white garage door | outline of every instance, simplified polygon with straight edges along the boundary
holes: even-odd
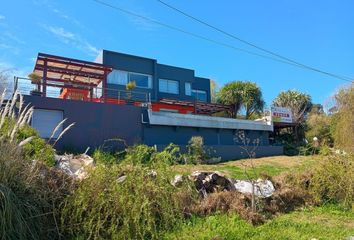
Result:
[[[34,112],[32,118],[32,127],[36,129],[39,133],[42,138],[49,138],[51,135],[53,131],[60,121],[61,122],[63,119],[63,113],[62,111],[54,110],[38,109],[34,109]],[[55,138],[57,138],[61,132],[62,130],[62,126],[56,133],[54,137]]]

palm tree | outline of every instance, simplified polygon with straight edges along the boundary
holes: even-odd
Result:
[[[230,116],[237,118],[237,114],[239,113],[242,108],[246,109],[245,110],[246,119],[249,119],[252,114],[262,112],[264,105],[264,101],[263,101],[261,89],[254,83],[247,81],[246,82],[240,81],[235,81],[229,83],[222,87],[219,93],[218,99],[220,103],[233,106],[234,111]]]

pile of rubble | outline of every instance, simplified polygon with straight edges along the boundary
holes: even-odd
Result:
[[[194,182],[197,191],[205,198],[208,194],[217,192],[228,191],[237,191],[246,194],[252,194],[252,192],[258,197],[270,197],[274,193],[275,189],[271,181],[259,179],[257,181],[237,180],[225,177],[225,176],[218,172],[206,172],[196,171],[187,177]],[[56,167],[74,178],[79,180],[84,179],[87,175],[89,170],[95,168],[94,159],[86,154],[75,155],[71,154],[65,154],[63,155],[55,155]],[[171,183],[175,186],[178,186],[184,179],[182,175],[176,175],[174,179]],[[126,180],[124,175],[122,179],[118,179],[122,181]],[[151,175],[157,174],[155,171]]]
[[[237,180],[228,178],[217,172],[204,172],[194,171],[189,177],[195,184],[196,188],[201,195],[205,197],[210,193],[225,191],[237,191],[246,194],[252,194],[252,192],[258,197],[263,197],[263,198],[272,196],[275,190],[274,186],[271,181],[267,180],[258,179],[257,181],[253,181]],[[178,174],[175,178],[174,185],[176,185],[176,179],[182,179]]]
[[[84,179],[87,175],[89,169],[93,169],[95,166],[93,158],[89,156],[86,154],[75,155],[71,154],[66,154],[62,155],[55,155],[56,167],[69,175],[75,179],[79,180]]]

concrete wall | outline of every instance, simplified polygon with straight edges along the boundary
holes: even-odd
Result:
[[[168,143],[172,142],[179,145],[187,145],[189,140],[193,136],[199,136],[203,137],[205,145],[216,146],[238,146],[243,145],[242,141],[238,138],[237,134],[237,130],[227,129],[198,128],[192,127],[181,127],[150,125],[146,125],[143,129],[143,141],[148,145],[164,145]],[[250,145],[253,145],[253,140],[259,139],[259,146],[269,146],[269,132],[265,131],[250,131],[246,130],[245,132],[246,138],[250,139]]]
[[[64,128],[75,121],[75,126],[66,133],[58,143],[57,148],[60,149],[66,148],[81,151],[85,151],[86,147],[91,147],[93,149],[102,145],[105,140],[117,138],[121,138],[126,140],[128,144],[140,143],[141,141],[142,126],[141,121],[141,108],[128,105],[119,105],[96,103],[86,102],[71,100],[65,100],[50,98],[46,98],[35,96],[24,96],[25,103],[31,103],[35,108],[46,109],[59,110],[63,111],[63,117],[69,119],[65,122]]]
[[[156,59],[153,59],[136,56],[115,52],[103,50],[102,55],[102,63],[111,66],[115,69],[124,71],[140,73],[152,75],[153,80],[152,85],[152,89],[140,88],[136,87],[135,91],[150,93],[152,101],[157,101],[163,98],[168,98],[193,101],[194,97],[185,95],[185,83],[190,81],[193,89],[203,90],[207,92],[207,101],[211,102],[210,91],[210,80],[205,78],[200,78],[195,76],[194,70],[172,66],[157,63]],[[179,82],[179,94],[172,94],[159,92],[159,84],[158,79],[160,78],[175,80]],[[114,84],[107,84],[107,87],[116,90],[125,90],[125,86]],[[108,91],[108,96],[116,97],[113,91]]]

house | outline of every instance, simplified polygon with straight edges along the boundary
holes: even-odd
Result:
[[[214,116],[215,113],[234,110],[229,106],[211,103],[210,84],[210,79],[195,76],[194,70],[161,64],[157,60],[115,52],[103,50],[96,60],[92,62],[41,53],[39,52],[33,72],[40,76],[40,81],[17,77],[15,86],[24,96],[25,102],[32,104],[35,108],[31,125],[38,130],[42,137],[48,138],[57,124],[65,118],[68,119],[63,127],[75,121],[75,127],[68,131],[58,143],[58,148],[84,151],[88,146],[92,149],[102,146],[117,147],[118,143],[125,145],[143,143],[161,149],[171,143],[177,144],[184,148],[192,136],[202,136],[211,156],[221,156],[224,160],[247,157],[244,144],[237,137],[241,130],[249,140],[248,145],[253,145],[257,143],[257,146],[246,146],[254,148],[258,156],[282,155],[282,147],[269,145],[269,135],[273,130],[273,125],[271,121],[255,121],[234,119]],[[127,89],[128,82],[134,82],[135,87]]]

